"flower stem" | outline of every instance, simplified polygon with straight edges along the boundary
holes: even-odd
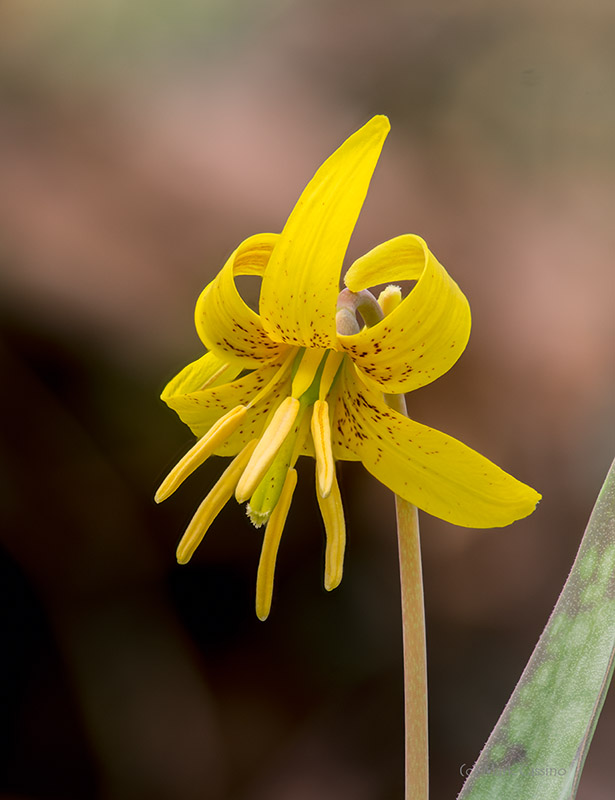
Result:
[[[400,568],[403,644],[405,713],[405,800],[428,800],[428,735],[426,645],[425,620],[418,512],[415,506],[400,497],[395,496]],[[395,410],[406,415],[406,403],[403,395],[385,395],[386,403]]]
[[[418,516],[416,506],[395,495],[400,571],[403,641],[405,717],[405,800],[428,800],[428,733],[426,643],[424,601]],[[361,314],[367,327],[377,324],[385,315],[379,301],[367,290],[355,293],[345,288],[338,297],[336,321],[338,334],[351,335],[359,332],[360,328],[356,315],[357,311]],[[384,394],[384,399],[388,406],[399,413],[408,416],[404,394]],[[391,310],[396,306],[399,301],[391,305]]]

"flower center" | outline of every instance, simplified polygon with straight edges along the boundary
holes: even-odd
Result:
[[[292,468],[303,448],[308,432],[306,411],[312,406],[311,427],[317,464],[319,490],[322,497],[327,497],[331,490],[334,474],[334,464],[331,442],[331,432],[326,398],[337,375],[344,355],[330,350],[307,349],[299,351],[294,360],[291,373],[292,380],[291,395],[283,400],[276,410],[257,444],[236,488],[235,494],[237,501],[241,503],[248,500],[247,512],[254,525],[258,528],[267,521],[280,498],[288,472]]]

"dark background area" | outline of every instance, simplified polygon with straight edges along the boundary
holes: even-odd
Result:
[[[0,353],[2,393],[0,592],[0,797],[177,800],[395,800],[404,790],[400,611],[392,496],[355,463],[340,467],[349,534],[344,581],[330,596],[322,588],[323,537],[309,464],[299,464],[300,481],[280,549],[272,615],[264,625],[255,620],[253,602],[260,537],[233,502],[224,511],[187,567],[175,565],[174,548],[193,511],[222,468],[214,457],[163,507],[151,500],[161,478],[191,443],[191,434],[157,398],[166,381],[202,351],[191,321],[196,297],[237,244],[252,233],[280,230],[302,188],[326,156],[374,113],[388,113],[393,126],[348,254],[348,262],[386,238],[406,232],[421,234],[470,299],[474,322],[470,346],[456,367],[436,383],[408,396],[409,415],[458,437],[545,495],[535,515],[501,531],[467,531],[422,515],[428,639],[433,798],[453,798],[461,785],[460,766],[474,761],[528,658],[567,574],[599,488],[613,456],[614,343],[615,8],[611,2],[379,2],[147,2],[7,0],[0,6]],[[579,792],[580,800],[611,798],[615,705],[606,703]]]

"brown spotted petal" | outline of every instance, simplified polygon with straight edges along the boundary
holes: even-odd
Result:
[[[374,384],[382,390],[391,393],[405,393],[432,382],[451,368],[465,349],[470,334],[471,320],[469,305],[463,293],[430,251],[422,238],[408,234],[383,243],[356,261],[350,268],[345,277],[346,286],[354,292],[379,284],[405,280],[417,280],[416,284],[405,299],[380,322],[353,335],[339,337],[339,343]]]
[[[356,453],[368,471],[395,493],[430,514],[460,526],[482,528],[505,526],[530,514],[540,499],[540,495],[461,442],[441,432],[411,420],[388,407],[380,394],[367,387],[349,364],[342,377],[344,414],[341,418],[342,438]]]
[[[220,418],[237,406],[249,406],[243,424],[215,451],[215,455],[236,455],[249,441],[259,438],[264,429],[270,413],[290,391],[290,376],[288,372],[280,372],[280,361],[264,365],[240,379],[204,390],[190,389],[190,382],[186,373],[192,366],[197,370],[198,361],[181,371],[184,376],[181,390],[173,392],[172,381],[163,393],[162,398],[166,403],[192,431],[198,437],[205,435]],[[253,405],[249,405],[260,393],[261,397]],[[275,379],[276,373],[280,374],[280,380]]]
[[[264,275],[260,301],[260,314],[272,339],[297,346],[337,349],[335,313],[343,260],[383,144],[390,127],[387,117],[377,115],[351,136],[324,162],[301,195],[280,236]]]
[[[280,356],[289,349],[285,344],[272,341],[264,327],[260,316],[247,306],[237,290],[234,277],[241,275],[263,275],[278,236],[277,234],[258,234],[244,241],[232,254],[219,274],[203,291],[198,299],[195,311],[195,322],[198,334],[208,349],[226,362],[239,364],[244,368],[256,367],[269,360]]]

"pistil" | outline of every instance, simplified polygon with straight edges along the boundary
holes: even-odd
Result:
[[[252,523],[258,528],[267,522],[281,495],[288,469],[294,466],[303,444],[306,432],[302,423],[307,406],[303,396],[300,401],[300,407],[295,422],[294,428],[287,435],[270,466],[250,498],[246,511]]]

